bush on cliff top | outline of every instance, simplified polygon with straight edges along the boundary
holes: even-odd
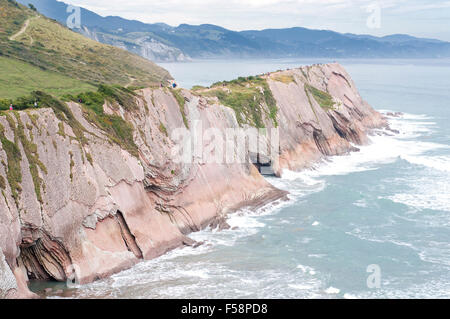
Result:
[[[9,112],[1,111],[14,134],[14,143],[6,138],[4,126],[0,123],[0,143],[7,156],[7,163],[2,163],[5,167],[12,195],[18,206],[21,191],[22,173],[21,167],[22,155],[18,145],[21,144],[28,161],[37,199],[42,203],[41,190],[43,186],[43,181],[39,175],[39,169],[47,175],[47,169],[39,158],[37,145],[33,143],[33,137],[30,141],[25,131],[25,127],[17,111]],[[121,102],[128,103],[126,93],[131,94],[125,89],[101,87],[98,92],[89,92],[82,95],[88,103],[83,105],[83,114],[86,119],[103,131],[108,137],[110,141],[117,144],[137,157],[139,154],[133,138],[133,126],[124,120],[120,116],[103,114],[103,104],[105,99],[113,97]],[[36,100],[39,108],[51,108],[59,120],[70,126],[81,146],[87,143],[85,136],[86,130],[77,120],[70,109],[66,104],[43,92],[36,91],[27,96],[19,98],[14,102],[15,110],[25,110],[33,107]],[[92,156],[86,152],[86,157],[92,165]],[[34,124],[36,120],[33,114],[29,114],[31,120]],[[0,101],[1,105],[9,105],[10,101]],[[5,188],[2,182],[1,189]]]
[[[125,110],[130,111],[136,109],[135,97],[135,93],[129,89],[118,86],[112,86],[100,85],[97,92],[92,91],[78,94],[78,96],[66,95],[62,98],[66,101],[82,101],[83,113],[84,117],[90,122],[105,132],[111,142],[115,143],[127,150],[134,156],[138,156],[137,147],[134,142],[133,133],[134,130],[132,125],[116,115],[108,115],[104,113],[103,108],[105,100],[110,102],[114,105],[120,104]],[[0,100],[0,110],[8,110],[10,104],[13,104],[15,110],[23,110],[35,108],[34,103],[37,102],[39,108],[52,108],[56,116],[59,120],[68,124],[72,129],[78,141],[83,145],[88,142],[84,135],[86,129],[80,124],[66,104],[50,95],[40,91],[34,91],[30,95],[18,98],[14,101],[10,100]]]
[[[274,126],[278,127],[277,118],[278,108],[274,97],[265,79],[258,77],[251,76],[246,78],[241,77],[236,80],[220,82],[213,84],[212,89],[203,94],[217,97],[221,103],[233,109],[235,112],[237,120],[240,125],[247,124],[260,128],[264,128],[264,115],[273,121]]]
[[[65,100],[71,100],[77,102],[81,101],[81,103],[84,107],[83,112],[84,117],[90,122],[105,132],[109,139],[123,148],[128,151],[134,156],[139,157],[138,149],[134,141],[133,135],[134,129],[132,125],[119,116],[105,114],[103,107],[105,101],[109,101],[113,107],[119,104],[127,111],[131,112],[136,109],[135,93],[129,89],[118,86],[114,86],[100,85],[97,92],[88,92],[82,93],[76,96],[65,96]]]

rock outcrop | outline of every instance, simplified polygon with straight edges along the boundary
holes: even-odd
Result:
[[[151,61],[160,62],[184,62],[192,60],[189,56],[186,55],[179,49],[162,42],[153,37],[151,33],[134,33],[117,35],[113,35],[96,30],[96,28],[89,28],[84,25],[81,29],[74,29],[85,36],[102,43],[115,46],[141,56]]]
[[[0,114],[0,297],[32,297],[26,286],[29,280],[76,280],[81,283],[91,282],[130,267],[144,259],[152,259],[180,246],[193,244],[186,235],[211,225],[221,227],[225,215],[244,206],[257,207],[274,200],[285,198],[287,194],[269,184],[251,163],[222,164],[197,162],[179,163],[172,160],[171,153],[175,145],[171,133],[180,128],[193,131],[196,123],[201,123],[204,129],[215,128],[221,131],[246,125],[237,120],[236,112],[206,92],[174,91],[166,88],[148,89],[137,91],[132,108],[109,101],[104,106],[104,113],[119,115],[134,127],[133,140],[137,150],[136,154],[113,139],[86,116],[83,106],[73,102],[65,103],[66,111],[60,114],[57,107]],[[273,169],[278,176],[284,168],[295,170],[303,169],[324,156],[343,154],[355,150],[354,144],[366,144],[368,130],[385,125],[383,117],[362,100],[348,74],[337,63],[303,68],[270,74],[263,77],[269,87],[257,88],[262,91],[270,89],[277,106],[277,112],[261,116],[265,128],[279,128],[280,136],[279,160],[273,158]]]
[[[362,99],[358,92],[355,84],[343,67],[338,64],[330,64],[326,65],[316,65],[273,74],[269,78],[269,85],[276,99],[279,110],[279,119],[281,150],[279,166],[276,170],[278,174],[284,169],[299,170],[309,167],[324,156],[340,155],[357,150],[352,144],[360,145],[368,143],[368,131],[372,129],[387,126],[385,118]],[[310,86],[330,95],[333,100],[333,106],[321,106],[320,96],[316,99],[314,94],[321,94],[321,92],[313,91]],[[292,76],[294,81],[287,83],[275,80],[281,76],[285,77]]]

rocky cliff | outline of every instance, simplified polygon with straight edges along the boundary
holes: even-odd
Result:
[[[128,51],[143,57],[151,61],[162,62],[184,62],[192,60],[189,56],[186,55],[179,49],[161,41],[153,37],[151,33],[135,33],[125,34],[121,36],[104,33],[93,28],[84,27],[75,30],[87,37],[99,42],[121,48]]]
[[[362,99],[350,77],[339,64],[328,64],[278,72],[233,83],[225,83],[195,91],[148,88],[136,92],[131,103],[121,103],[115,100],[106,100],[102,111],[113,126],[115,118],[120,117],[132,126],[132,140],[120,141],[97,122],[83,106],[75,102],[55,103],[53,107],[0,114],[0,278],[0,297],[30,297],[26,282],[33,279],[65,281],[75,277],[81,283],[91,282],[132,266],[141,260],[154,258],[178,247],[194,244],[186,235],[210,225],[217,226],[226,215],[244,206],[255,206],[286,197],[286,193],[275,188],[266,181],[251,162],[221,164],[196,161],[178,163],[172,159],[172,151],[176,144],[172,133],[181,128],[194,131],[199,122],[204,129],[213,128],[223,132],[230,128],[248,127],[275,128],[279,131],[280,141],[277,154],[270,159],[274,173],[279,175],[284,168],[300,170],[325,156],[342,154],[356,150],[354,144],[368,143],[367,134],[370,129],[386,125],[385,120]]]

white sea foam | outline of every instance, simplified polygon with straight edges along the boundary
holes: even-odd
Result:
[[[433,120],[433,117],[430,116],[426,114],[417,114],[403,113],[402,112],[400,116],[387,116],[388,112],[394,114],[398,112],[392,110],[388,110],[380,109],[379,112],[386,116],[391,120],[399,119],[414,120]]]
[[[420,209],[429,209],[439,211],[450,211],[450,174],[447,172],[436,172],[434,173],[430,172],[421,176],[409,176],[407,182],[410,188],[408,191],[394,194],[385,198],[392,200],[392,201]]]
[[[450,266],[450,243],[446,242],[429,241],[419,254],[420,259],[427,262],[438,264],[446,266]]]
[[[302,265],[291,271],[259,269],[243,270],[214,259],[205,259],[202,254],[217,253],[223,246],[228,247],[235,245],[237,240],[256,234],[266,227],[267,216],[274,215],[284,207],[302,199],[308,194],[321,191],[327,186],[325,177],[379,169],[381,165],[403,160],[436,173],[435,175],[424,175],[404,182],[412,185],[411,190],[392,195],[388,199],[414,207],[444,210],[450,209],[448,167],[448,158],[444,156],[430,157],[427,152],[449,146],[434,143],[413,141],[414,137],[433,133],[435,124],[430,117],[406,114],[401,117],[391,119],[392,128],[402,131],[399,135],[391,136],[379,135],[371,137],[372,144],[362,147],[360,152],[333,158],[318,164],[312,169],[300,173],[284,171],[282,179],[267,179],[276,186],[290,191],[293,201],[271,204],[255,212],[244,210],[230,216],[228,223],[237,229],[219,232],[209,229],[190,235],[194,240],[206,243],[195,249],[189,247],[173,251],[155,260],[141,263],[132,269],[113,276],[109,280],[91,284],[82,289],[81,293],[87,296],[97,295],[101,298],[106,291],[109,296],[122,297],[127,290],[126,296],[136,296],[152,298],[176,298],[209,296],[219,298],[298,298],[331,297],[341,293],[340,289],[333,287],[326,287],[314,268]],[[424,261],[446,265],[450,258],[445,252],[446,246],[438,243],[432,247],[426,247],[416,242],[405,242],[393,236],[378,237],[369,229],[359,229],[349,233],[363,240],[378,242],[387,242],[413,250]],[[343,298],[364,298],[374,296],[371,292],[352,292],[344,293]],[[405,290],[385,289],[378,296],[402,296]],[[312,253],[308,255],[314,263],[329,255]],[[363,198],[353,204],[362,207],[367,207],[367,202]],[[415,296],[428,294],[418,288],[413,286]],[[321,224],[312,219],[307,222],[316,226]],[[197,287],[200,279],[202,284],[201,293]],[[284,223],[289,220],[283,219],[280,224]]]
[[[323,258],[327,256],[326,254],[309,254],[308,257],[311,258],[319,258],[319,259]]]
[[[450,199],[448,199],[448,192],[436,192],[432,194],[397,194],[392,196],[386,197],[395,202],[422,209],[441,210],[450,212]]]
[[[358,207],[364,208],[368,207],[368,204],[366,200],[364,199],[360,199],[362,200],[359,200],[353,203],[353,205],[357,206]]]
[[[338,294],[340,293],[340,289],[336,288],[331,286],[332,287],[327,288],[325,291],[325,293],[330,294]]]
[[[411,192],[395,194],[386,198],[397,202],[423,209],[450,210],[450,175],[446,174],[450,172],[450,156],[433,156],[427,155],[428,152],[437,150],[450,148],[450,146],[431,142],[416,141],[416,137],[432,133],[436,123],[431,121],[431,117],[424,115],[404,114],[399,117],[392,117],[390,121],[391,127],[401,132],[393,136],[391,132],[387,131],[388,135],[383,134],[372,136],[370,145],[360,147],[360,151],[348,155],[331,157],[316,165],[312,169],[301,172],[283,171],[282,178],[286,184],[283,188],[291,190],[293,181],[309,186],[315,187],[314,191],[321,191],[327,185],[323,177],[330,176],[343,175],[372,170],[376,170],[382,165],[404,160],[411,164],[421,166],[425,168],[445,173],[444,177],[425,176],[420,180],[407,181],[406,184],[414,185]],[[363,199],[354,203],[354,206],[367,207],[367,203]],[[306,195],[304,191],[299,195]]]
[[[431,168],[439,171],[446,172],[450,173],[450,156],[414,156],[402,155],[401,158],[407,161],[412,164],[424,166],[428,168]]]
[[[397,286],[391,288],[383,282],[381,289],[369,290],[358,292],[347,293],[346,295],[352,299],[371,299],[375,298],[402,299],[446,299],[450,298],[450,282],[444,279],[442,280],[435,280],[427,281],[426,283],[414,284],[410,282],[406,283],[401,288]]]
[[[394,129],[399,129],[400,133],[397,136],[379,135],[372,136],[370,145],[360,147],[360,152],[354,152],[348,155],[331,157],[316,165],[312,169],[301,172],[294,172],[287,170],[283,171],[282,178],[287,181],[300,180],[305,184],[310,186],[323,185],[325,181],[318,179],[324,176],[345,175],[352,173],[378,169],[380,164],[392,163],[400,158],[406,158],[414,160],[413,156],[417,156],[431,150],[435,150],[441,148],[448,148],[448,146],[440,144],[428,142],[419,142],[415,140],[406,140],[433,130],[427,126],[431,126],[435,123],[423,122],[406,121],[402,118],[396,118],[394,124],[392,125]],[[441,161],[433,164],[442,168],[446,165],[445,159],[437,159]],[[404,115],[404,117],[414,118],[414,115]]]
[[[402,145],[408,147],[399,147],[400,152],[399,157],[404,160],[415,166],[423,168],[403,182],[410,187],[410,191],[398,193],[385,197],[395,202],[421,209],[426,209],[450,211],[450,156],[440,155],[429,155],[428,152],[434,150],[442,150],[450,148],[449,145],[425,142],[409,141],[399,140]],[[422,115],[405,114],[403,117],[392,120],[393,126],[406,133],[406,137],[411,138],[433,130],[430,128],[436,123],[432,122],[424,122],[424,120],[431,120],[432,118]]]
[[[302,290],[309,290],[314,288],[314,286],[313,285],[297,284],[289,284],[288,286],[293,289]]]
[[[202,279],[206,279],[209,278],[208,271],[205,269],[198,269],[194,270],[182,270],[181,269],[180,274],[187,276],[193,277],[197,277]]]
[[[301,270],[304,273],[311,273],[311,272],[315,273],[315,272],[314,268],[307,266],[301,265],[301,264],[297,266],[297,269]]]

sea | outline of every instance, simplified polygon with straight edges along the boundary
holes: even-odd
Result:
[[[352,77],[364,99],[382,113],[402,112],[401,116],[389,117],[390,127],[400,134],[372,134],[369,145],[361,147],[360,152],[328,159],[316,164],[313,169],[300,172],[284,171],[281,178],[267,178],[272,185],[290,192],[289,201],[272,203],[256,211],[244,210],[230,216],[228,223],[235,229],[220,232],[208,229],[190,235],[194,240],[205,243],[201,247],[177,249],[159,258],[141,263],[130,269],[93,283],[61,291],[46,295],[51,298],[281,298],[357,299],[376,298],[450,298],[450,60],[356,60],[342,59],[336,61],[343,65]],[[186,63],[166,63],[160,64],[171,72],[179,86],[189,88],[195,85],[208,86],[215,82],[316,63],[335,62],[327,59],[285,59],[281,60],[205,60]]]

